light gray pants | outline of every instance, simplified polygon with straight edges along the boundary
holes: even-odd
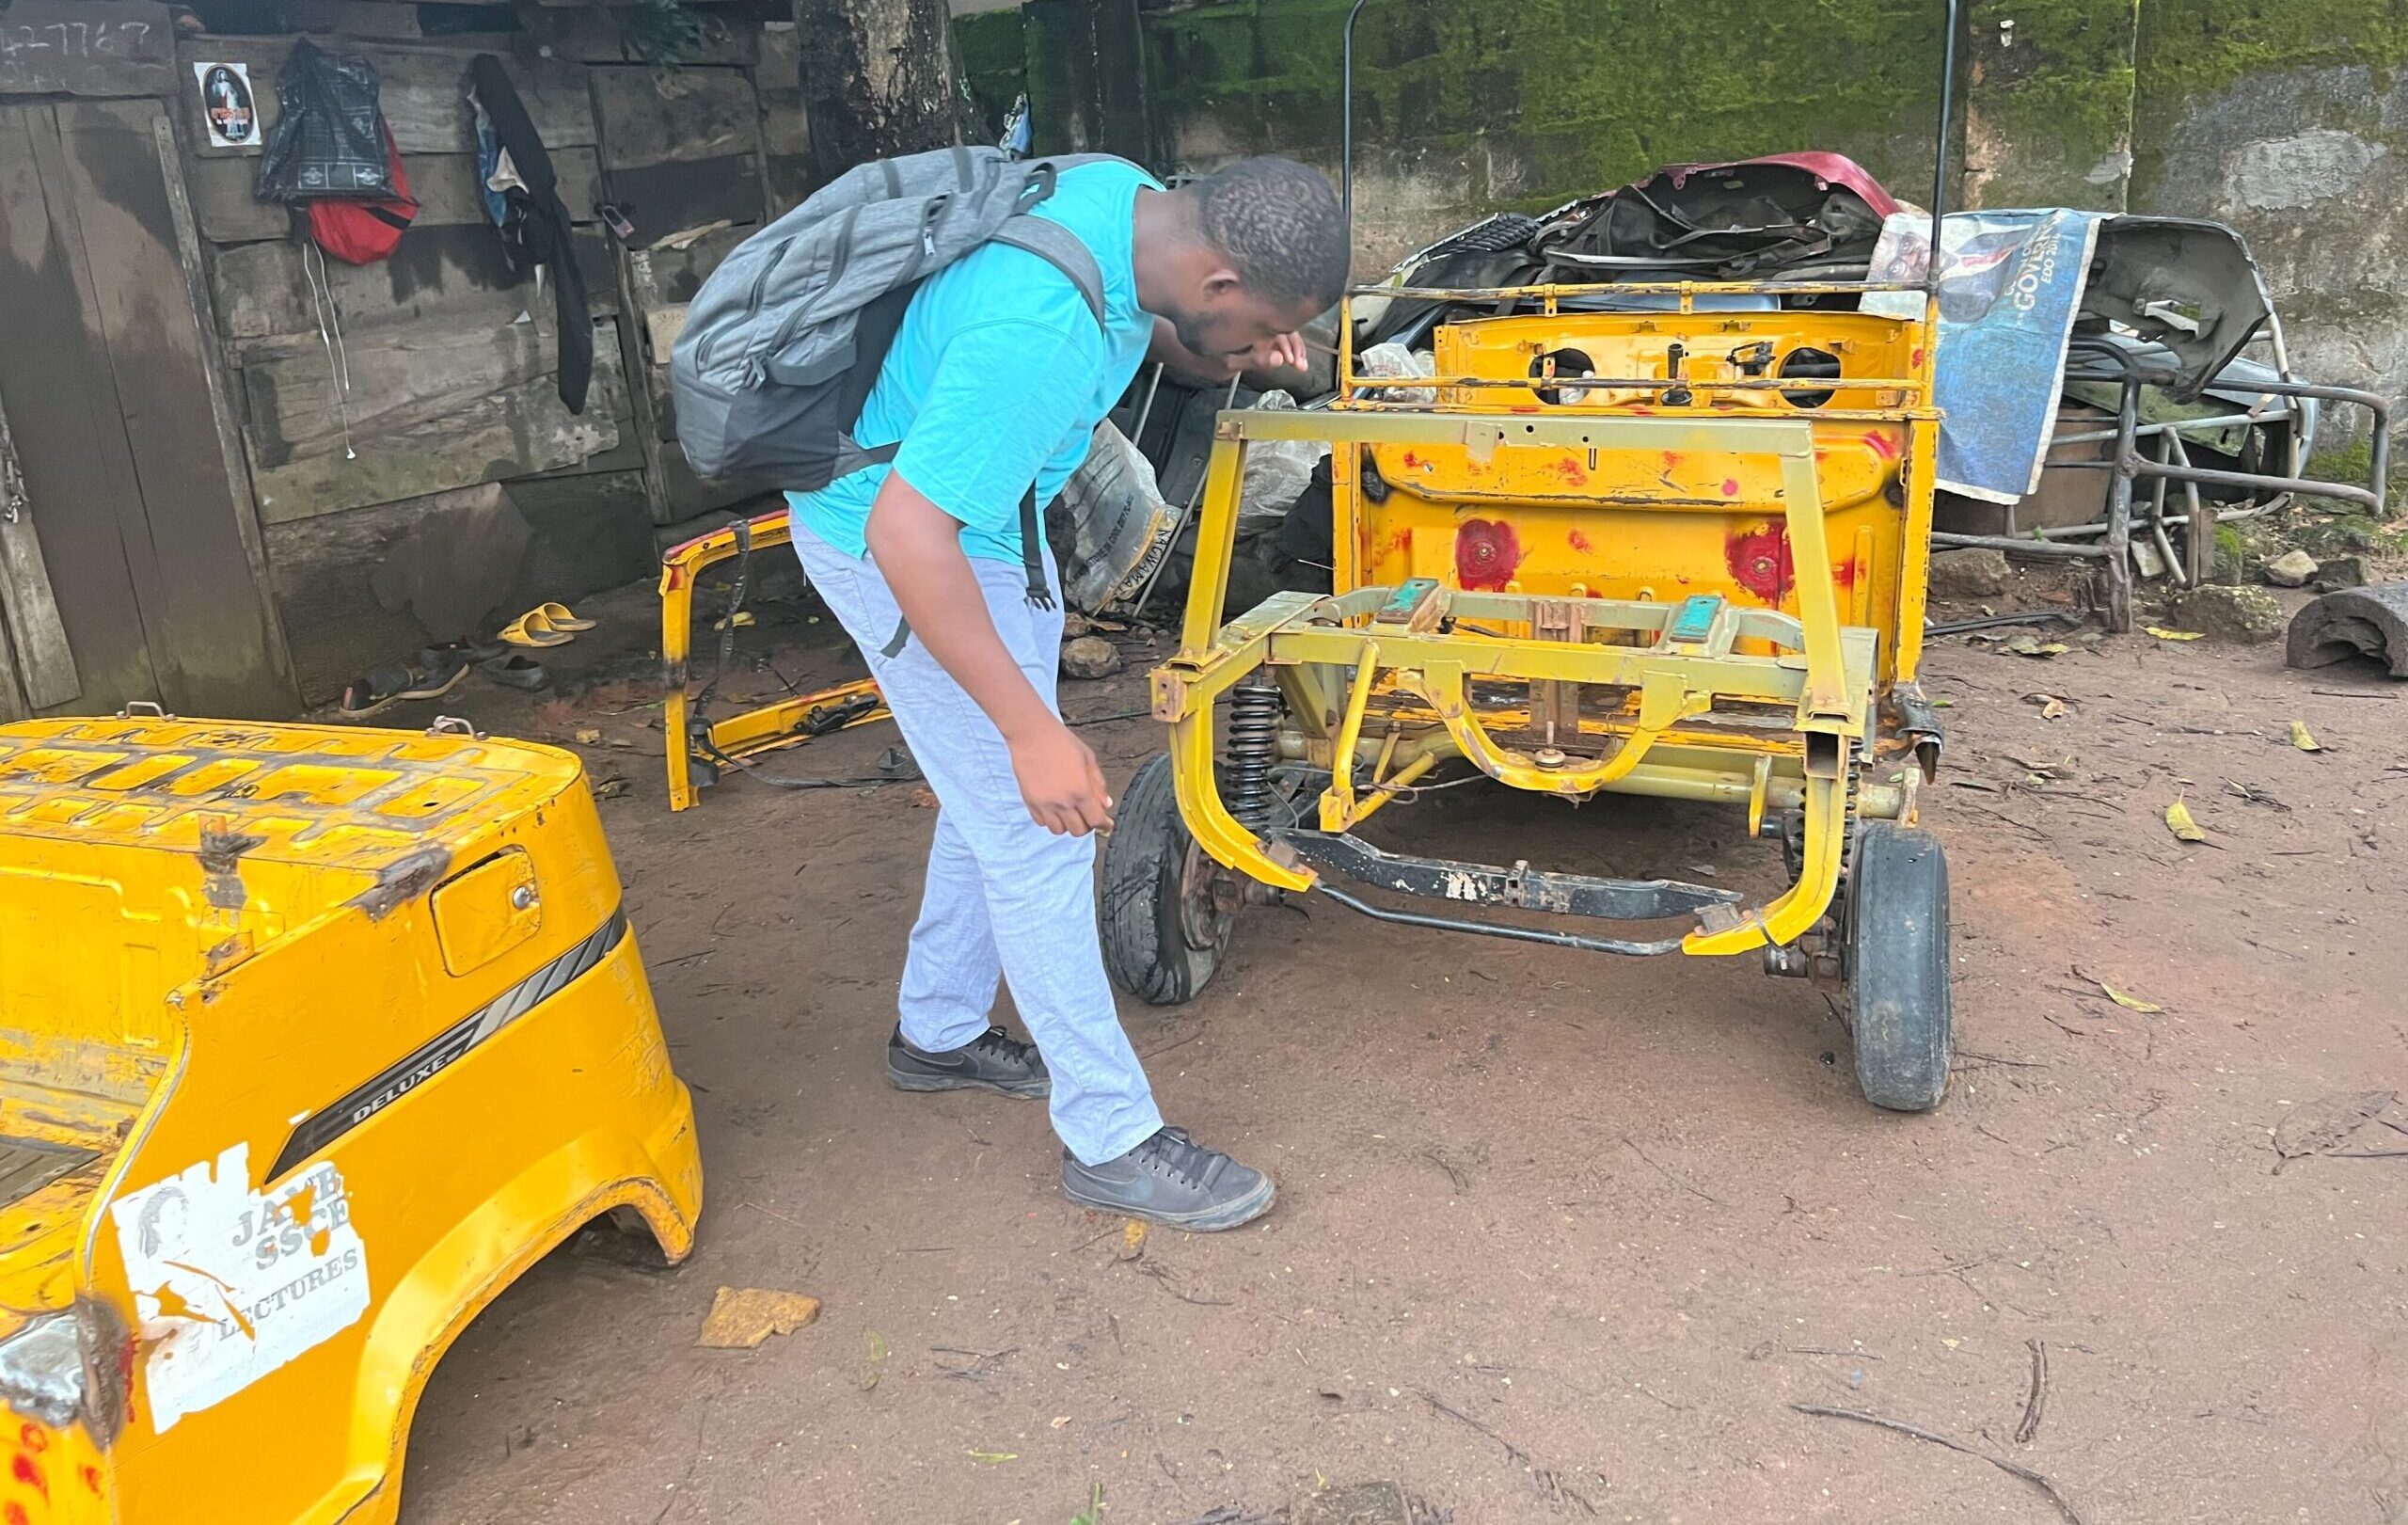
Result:
[[[904,738],[940,803],[921,910],[911,934],[898,1004],[903,1036],[925,1052],[945,1052],[974,1041],[989,1025],[1000,978],[1007,979],[1015,1005],[1052,1072],[1052,1123],[1069,1150],[1084,1163],[1098,1164],[1125,1153],[1163,1126],[1146,1075],[1120,1025],[1101,960],[1092,887],[1095,837],[1055,836],[1033,819],[1021,795],[1006,744],[990,720],[915,637],[892,658],[881,654],[900,622],[899,610],[876,566],[829,545],[796,521],[792,539],[809,580],[863,652]],[[1027,602],[1024,572],[1019,564],[972,558],[971,564],[1003,642],[1050,708],[1054,708],[1062,625],[1056,572],[1056,608],[1042,611]]]

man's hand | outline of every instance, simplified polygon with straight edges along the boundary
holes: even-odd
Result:
[[[1242,371],[1306,371],[1309,364],[1306,342],[1300,333],[1291,331],[1275,337],[1257,345],[1238,357],[1238,369]]]
[[[1112,828],[1112,802],[1095,754],[1058,719],[1047,726],[1035,726],[1026,737],[1007,737],[1016,780],[1033,818],[1055,834],[1084,835]]]
[[[1016,780],[1033,818],[1054,834],[1082,835],[1111,826],[1111,801],[1094,754],[1047,706],[999,636],[974,571],[959,544],[960,525],[894,470],[879,488],[864,531],[869,548],[913,635],[990,719],[1009,747]]]

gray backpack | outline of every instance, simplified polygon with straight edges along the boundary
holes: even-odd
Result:
[[[1026,214],[1054,192],[1057,172],[1104,155],[1018,162],[993,147],[957,147],[858,166],[738,246],[704,283],[690,303],[671,360],[677,437],[692,468],[705,477],[759,469],[788,490],[811,492],[849,472],[893,459],[896,446],[861,447],[851,432],[920,280],[990,241],[1009,244],[1046,259],[1072,280],[1101,325],[1104,317],[1102,276],[1089,249],[1067,227]],[[1033,483],[1021,506],[1024,558],[1032,600],[1049,608]]]

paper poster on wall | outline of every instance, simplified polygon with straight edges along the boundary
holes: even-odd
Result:
[[[211,145],[219,148],[255,149],[260,146],[258,115],[246,63],[195,61],[192,65],[200,97]]]
[[[217,1156],[119,1199],[110,1207],[135,1304],[152,1423],[163,1434],[181,1418],[228,1398],[359,1320],[371,1300],[365,1245],[353,1223],[343,1178],[332,1163],[322,1162],[266,1194],[250,1191],[246,1144],[235,1144]]]

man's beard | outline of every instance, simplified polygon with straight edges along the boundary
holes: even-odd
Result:
[[[1190,310],[1179,310],[1168,315],[1176,335],[1182,346],[1191,353],[1206,358],[1221,358],[1207,348],[1205,319]]]

